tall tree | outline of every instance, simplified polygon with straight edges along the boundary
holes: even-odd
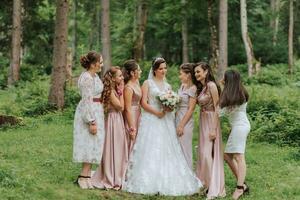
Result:
[[[214,0],[208,0],[208,20],[210,31],[210,51],[211,51],[210,65],[211,65],[213,70],[216,71],[218,66],[219,49],[218,48],[217,30],[215,24],[214,25],[213,14],[213,10]]]
[[[273,35],[272,40],[274,46],[276,45],[277,41],[277,37],[279,26],[279,18],[280,4],[281,4],[280,0],[271,0],[270,4],[271,10],[271,15],[270,26],[273,31]]]
[[[220,53],[218,63],[217,79],[219,80],[223,78],[225,72],[228,65],[228,19],[228,4],[227,0],[220,0],[219,3],[219,55]]]
[[[148,8],[147,10],[148,4],[147,0],[138,0],[137,11],[137,25],[136,38],[134,42],[134,58],[136,61],[140,61],[144,56],[144,43],[145,33],[147,21],[147,16]]]
[[[254,55],[252,43],[248,33],[247,11],[247,9],[246,0],[240,0],[240,10],[241,22],[241,26],[242,36],[245,48],[247,58],[248,70],[248,76],[250,77],[254,74],[256,66],[260,65],[258,64],[260,63],[256,60]]]
[[[12,30],[11,57],[9,73],[8,80],[8,85],[12,85],[18,81],[20,76],[20,66],[21,46],[21,41],[22,27],[21,20],[22,4],[22,0],[14,0],[13,3],[13,26]]]
[[[66,77],[67,53],[67,47],[68,25],[68,0],[56,0],[56,9],[55,32],[54,40],[53,61],[53,65],[51,77],[51,82],[49,95],[48,100],[50,104],[57,105],[58,109],[62,109],[64,105],[64,88]]]
[[[293,71],[293,39],[294,23],[294,16],[293,8],[294,10],[293,3],[294,0],[289,0],[289,26],[288,43],[288,59],[289,71],[290,75]]]
[[[104,63],[104,68],[101,73],[105,73],[111,66],[111,49],[110,30],[110,5],[109,0],[101,0],[102,15],[101,22],[101,32],[102,48],[102,52]]]
[[[74,68],[76,65],[77,57],[76,53],[77,45],[77,0],[73,0],[73,26],[72,43],[72,67]]]
[[[189,58],[188,43],[188,31],[187,14],[187,0],[181,0],[182,8],[182,32],[181,30],[182,36],[182,59],[183,63],[185,63],[189,62]]]

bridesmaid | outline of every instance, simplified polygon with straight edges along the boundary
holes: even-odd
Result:
[[[195,80],[193,75],[193,71],[194,63],[183,63],[180,67],[179,77],[181,81],[181,85],[178,91],[178,95],[180,96],[181,100],[178,109],[176,113],[176,118],[177,134],[186,159],[190,168],[193,169],[192,145],[193,131],[194,126],[193,115],[194,110],[197,102],[196,95],[197,88],[194,84]]]
[[[130,154],[133,148],[137,134],[138,127],[140,122],[141,114],[141,108],[140,101],[142,96],[141,87],[140,89],[139,79],[141,74],[141,70],[139,66],[136,62],[136,61],[132,59],[133,60],[128,60],[124,63],[124,67],[123,71],[125,84],[124,97],[125,108],[124,112],[125,116],[125,125],[127,133],[127,136],[129,136],[128,141],[128,146],[129,150],[128,152],[130,156]]]
[[[196,170],[197,175],[207,189],[207,198],[212,199],[218,197],[223,197],[227,194],[225,193],[224,174],[224,166],[223,159],[222,140],[220,127],[220,123],[218,114],[219,96],[219,89],[216,83],[210,67],[207,63],[203,62],[199,62],[194,67],[194,75],[197,81],[197,90],[198,98],[197,96],[198,103],[201,107],[200,114],[200,133],[198,145],[198,158]]]
[[[222,113],[228,116],[231,126],[231,131],[226,145],[224,157],[230,168],[235,176],[237,180],[237,186],[235,191],[233,194],[233,199],[237,199],[245,193],[249,193],[249,187],[245,184],[246,171],[245,152],[246,144],[246,140],[248,135],[250,131],[250,123],[247,117],[246,110],[247,104],[249,97],[248,93],[244,87],[241,81],[240,75],[237,71],[231,70],[227,70],[224,76],[224,88],[220,100],[221,113]]]
[[[106,133],[103,157],[100,165],[96,171],[92,178],[92,182],[95,187],[100,188],[113,189],[117,190],[121,189],[122,183],[124,178],[128,160],[128,146],[127,137],[125,131],[124,121],[122,113],[124,109],[124,102],[123,95],[124,85],[123,76],[121,71],[119,67],[112,67],[104,74],[104,90],[101,98],[107,112],[107,116],[105,125]]]
[[[100,163],[102,156],[103,146],[105,133],[104,132],[104,114],[103,107],[100,101],[100,97],[103,89],[103,84],[99,77],[96,73],[101,71],[103,64],[102,56],[98,53],[92,51],[80,58],[81,65],[87,70],[81,74],[78,80],[78,86],[80,91],[81,99],[76,109],[74,121],[74,130],[73,153],[73,161],[76,162],[82,163],[82,170],[76,182],[81,189],[89,189],[93,188],[90,178],[91,174],[91,165]]]

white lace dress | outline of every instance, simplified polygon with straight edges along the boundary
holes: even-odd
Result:
[[[98,102],[93,102],[93,98],[100,98],[101,94],[103,90],[103,84],[98,75],[94,77],[88,72],[83,72],[80,76],[78,81],[78,85],[80,92],[82,98],[78,105],[76,109],[74,121],[74,129],[73,154],[73,162],[79,162],[94,163],[99,164],[101,160],[102,156],[104,139],[105,135],[104,128],[104,112],[102,104]],[[96,119],[97,130],[97,134],[93,135],[89,133],[89,126],[88,122],[94,121]]]
[[[125,180],[123,184],[123,190],[134,193],[147,194],[156,194],[176,196],[196,194],[203,185],[190,168],[185,158],[176,134],[174,113],[168,113],[161,119],[151,113],[143,112],[138,135],[135,145],[131,154],[128,168]],[[153,80],[148,80],[149,88],[148,97],[148,101],[151,106],[157,109],[161,109],[161,106],[156,97],[164,91],[160,91],[156,84]],[[170,87],[166,82],[165,84],[165,90]]]
[[[225,150],[225,153],[239,153],[243,154],[245,153],[246,141],[248,135],[250,131],[250,123],[247,117],[246,111],[247,103],[244,103],[243,105],[237,106],[233,108],[228,108],[226,107],[221,110],[220,113],[221,116],[227,116],[229,120],[231,127],[231,132],[228,139]]]

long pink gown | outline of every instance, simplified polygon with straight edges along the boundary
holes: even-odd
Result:
[[[95,187],[99,188],[116,189],[116,190],[121,189],[123,180],[124,180],[126,170],[128,161],[128,146],[127,137],[125,131],[124,121],[123,116],[121,111],[117,111],[111,106],[108,112],[107,118],[105,123],[106,133],[105,138],[103,155],[101,163],[92,177],[92,183]]]
[[[138,130],[138,129],[141,117],[141,107],[140,102],[142,95],[141,90],[137,90],[131,86],[127,85],[124,87],[129,87],[133,92],[131,107],[131,110],[133,122],[135,125],[137,132]],[[129,130],[130,128],[127,122],[126,116],[125,118],[125,125],[128,138],[127,137],[129,151],[128,152],[130,156],[130,152],[131,153],[136,140],[137,139],[133,140],[129,138]],[[138,132],[137,133],[138,135]],[[137,138],[137,135],[136,136]]]
[[[193,115],[191,118],[186,124],[183,131],[183,135],[179,138],[180,143],[186,159],[190,168],[193,169],[193,163],[192,144],[193,132],[194,124]],[[189,108],[189,102],[190,98],[196,98],[196,90],[197,90],[196,86],[192,86],[192,87],[185,89],[182,85],[178,91],[178,95],[180,96],[181,100],[178,109],[176,113],[176,126],[179,126],[178,125],[183,118],[187,112]]]
[[[220,122],[217,110],[214,106],[211,91],[212,89],[216,90],[216,84],[213,82],[209,82],[199,95],[197,99],[201,107],[200,116],[200,133],[198,147],[198,158],[196,170],[196,173],[198,177],[202,182],[206,188],[208,188],[207,198],[209,199],[215,197],[223,197],[227,194],[225,193],[224,172],[223,152],[222,147],[222,139],[220,127]],[[216,131],[216,138],[213,142],[209,138],[209,132]]]

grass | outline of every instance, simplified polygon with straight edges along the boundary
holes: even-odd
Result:
[[[202,196],[196,195],[189,197],[169,197],[153,196],[135,195],[124,192],[97,190],[84,191],[80,189],[72,183],[80,170],[80,165],[72,163],[72,119],[70,115],[65,113],[53,113],[34,119],[30,118],[24,119],[27,125],[1,131],[0,136],[0,199],[206,199]],[[248,164],[247,181],[251,188],[251,194],[243,199],[300,199],[300,189],[299,185],[300,177],[300,160],[292,155],[297,155],[297,149],[285,147],[283,148],[273,145],[261,143],[249,143],[247,147],[247,151],[246,155]],[[235,187],[235,181],[227,166],[225,167],[226,179],[226,190],[228,195],[225,199],[229,199]],[[197,138],[195,133],[194,143],[196,144]]]
[[[46,101],[49,84],[47,79],[37,80],[33,83],[25,83],[19,87],[6,90],[0,90],[0,114],[10,114],[23,117],[25,126],[12,127],[6,126],[0,128],[0,200],[9,199],[13,200],[26,199],[40,200],[45,199],[139,199],[147,200],[158,199],[206,199],[200,195],[181,197],[171,197],[138,195],[117,191],[91,190],[87,191],[79,189],[73,182],[80,171],[81,166],[72,162],[73,122],[73,115],[72,106],[63,112],[49,113],[43,116],[26,114],[25,110],[35,108],[32,112],[43,107]],[[261,133],[254,130],[249,135],[246,153],[247,166],[247,182],[251,188],[250,195],[242,199],[265,200],[300,199],[300,148],[287,146],[281,147],[275,144],[259,143],[254,139]],[[281,77],[281,73],[266,71],[270,74],[264,78],[256,77],[247,87],[251,95],[249,108],[256,109],[264,100],[278,102],[281,106],[293,109],[299,105],[299,76],[295,76],[292,80],[287,81],[287,76],[272,82],[273,77]],[[227,165],[225,165],[225,175],[227,196],[224,200],[231,199],[231,195],[235,188],[236,182]],[[229,130],[228,123],[222,123],[223,137],[225,142]],[[171,78],[177,75],[177,68],[170,71],[170,79],[175,87],[179,82]],[[261,126],[256,118],[252,122],[252,127]],[[194,134],[194,146],[197,145],[198,135]],[[264,84],[266,78],[270,83],[279,85]],[[195,116],[195,122],[199,120],[196,111]],[[195,133],[197,133],[198,123],[195,124]],[[285,66],[279,66],[281,70],[285,71]],[[268,122],[270,126],[276,122]],[[300,60],[297,64],[300,70]]]

